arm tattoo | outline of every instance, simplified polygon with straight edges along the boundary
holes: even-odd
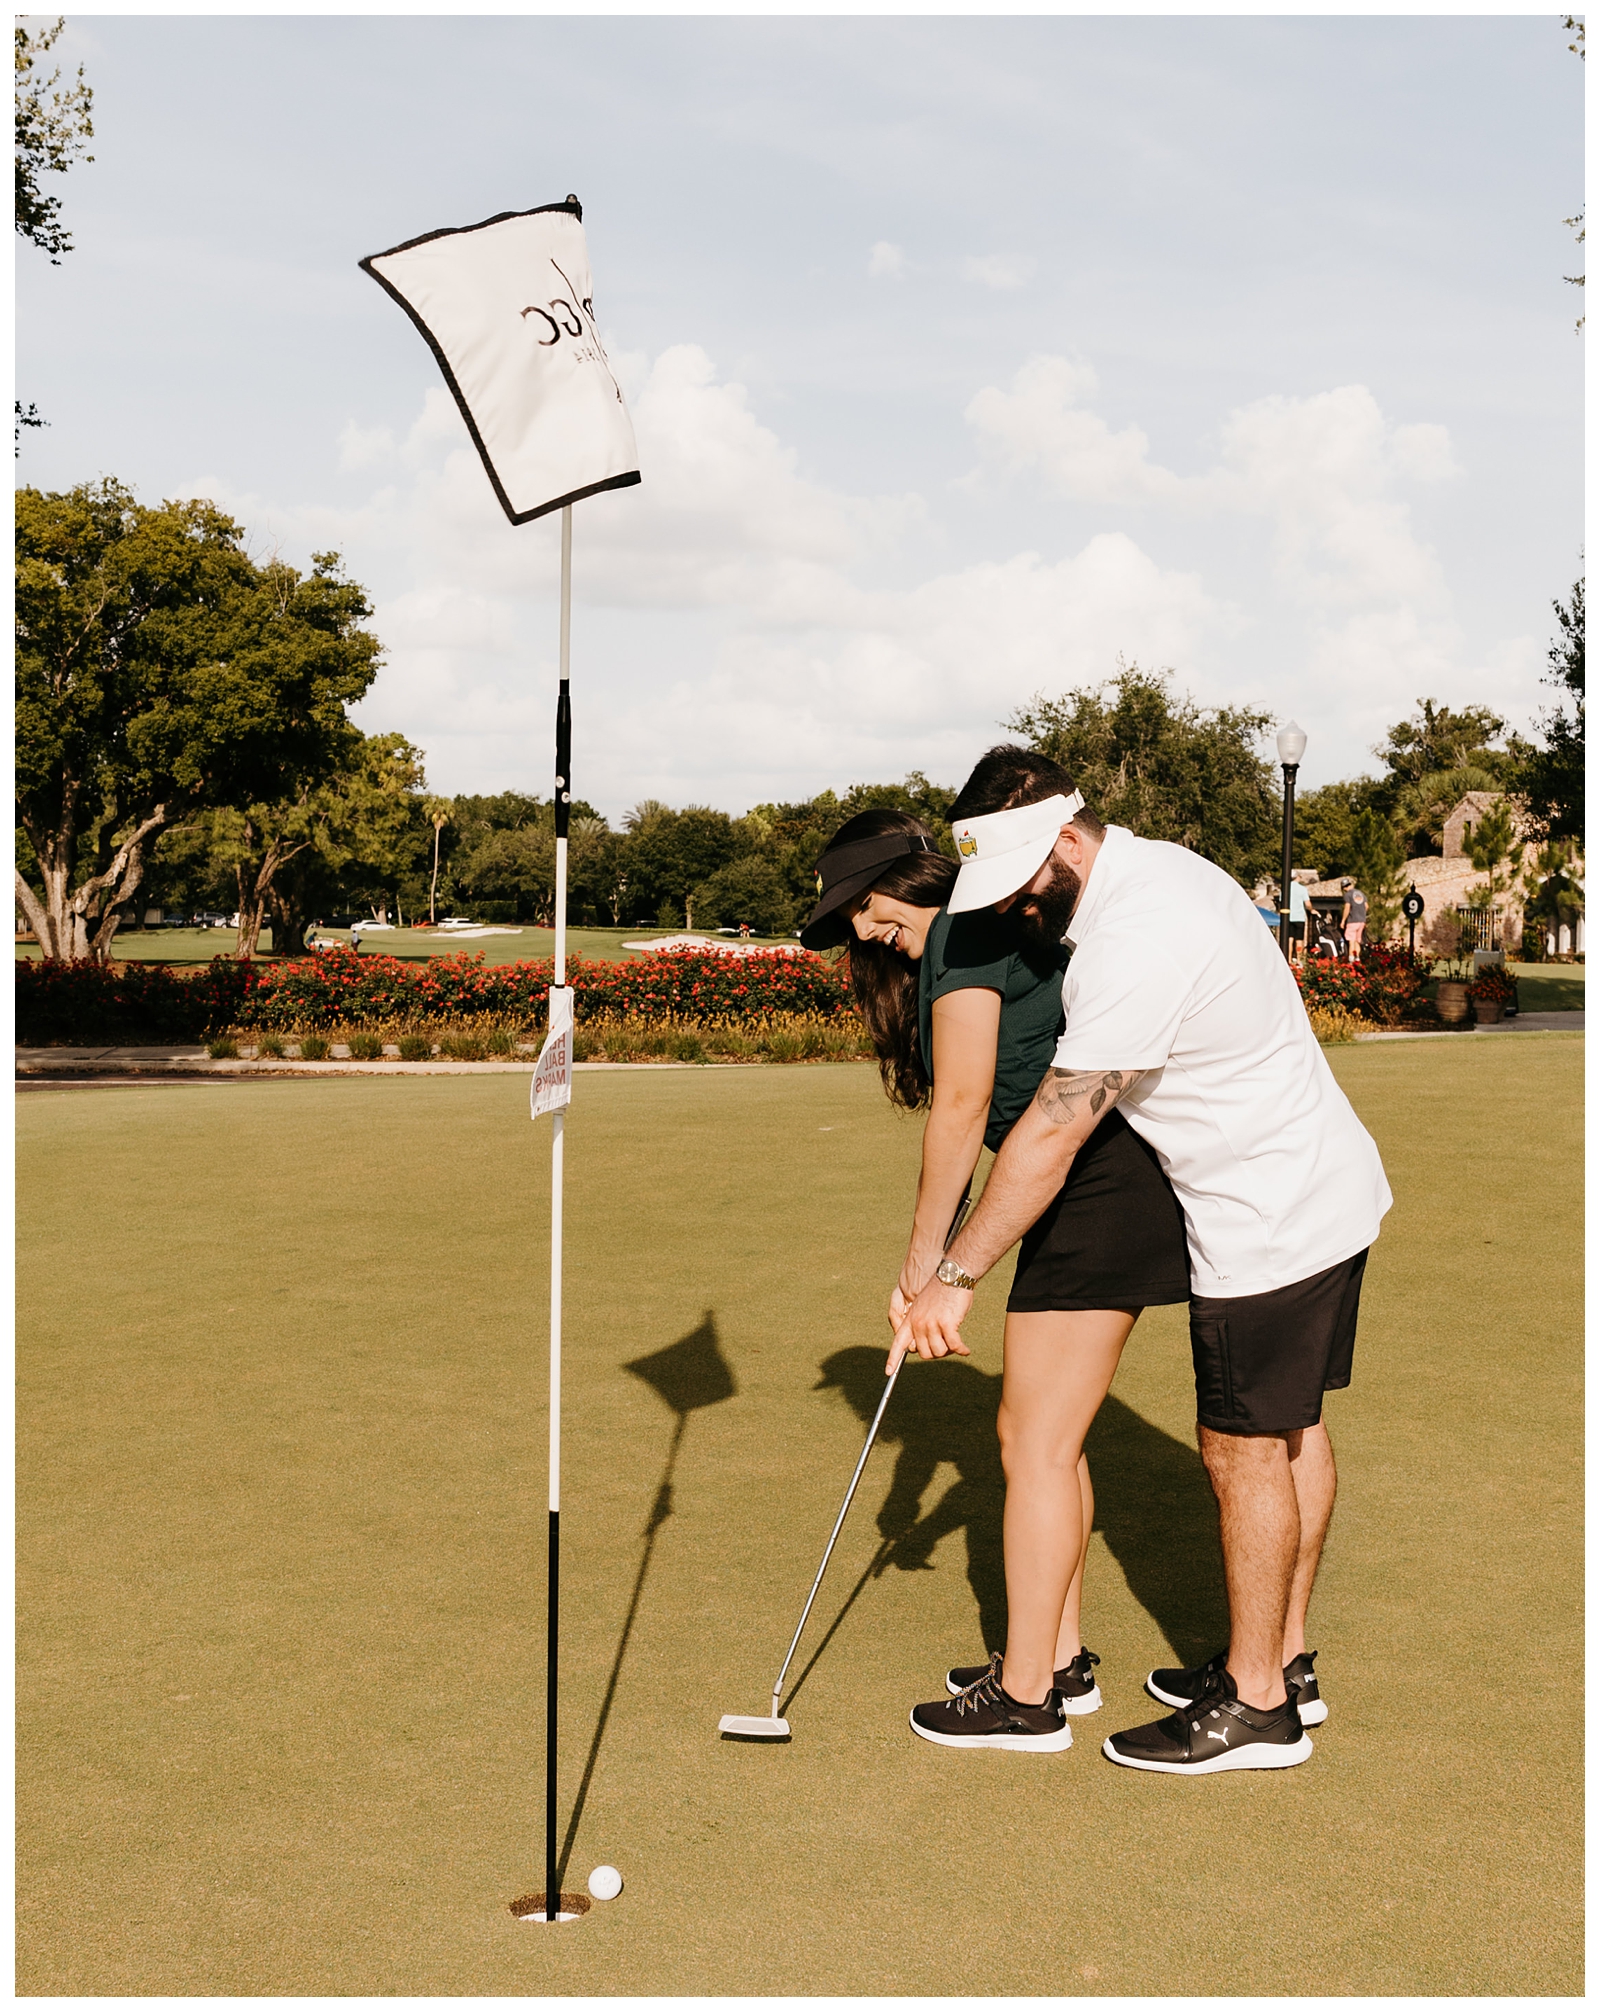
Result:
[[[1080,1120],[1086,1113],[1093,1121],[1121,1100],[1141,1079],[1144,1071],[1080,1071],[1052,1067],[1047,1071],[1035,1099],[1052,1123],[1067,1124]]]

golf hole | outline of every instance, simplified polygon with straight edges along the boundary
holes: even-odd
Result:
[[[518,1920],[545,1922],[545,1896],[543,1892],[526,1895],[510,1903],[510,1911]],[[562,1891],[559,1897],[557,1923],[578,1919],[591,1910],[592,1903],[590,1897],[584,1894]]]

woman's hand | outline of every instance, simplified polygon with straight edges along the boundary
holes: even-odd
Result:
[[[911,1305],[933,1276],[943,1255],[943,1246],[925,1252],[914,1247],[908,1254],[889,1303],[889,1321],[892,1329],[899,1329]]]
[[[901,1327],[897,1329],[886,1364],[886,1374],[893,1374],[906,1354],[913,1348],[925,1361],[953,1354],[965,1356],[971,1353],[960,1337],[960,1325],[973,1305],[973,1292],[934,1280],[927,1286],[907,1312]]]

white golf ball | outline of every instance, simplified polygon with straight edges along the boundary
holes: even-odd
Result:
[[[623,1877],[617,1869],[607,1864],[594,1869],[589,1876],[588,1889],[591,1896],[598,1901],[608,1901],[618,1896],[623,1889]]]

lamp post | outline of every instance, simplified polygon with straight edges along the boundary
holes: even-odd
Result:
[[[1291,955],[1290,893],[1292,874],[1294,792],[1297,772],[1306,744],[1307,735],[1292,719],[1275,737],[1284,779],[1283,801],[1284,809],[1281,887],[1279,908],[1280,948],[1287,961]]]

